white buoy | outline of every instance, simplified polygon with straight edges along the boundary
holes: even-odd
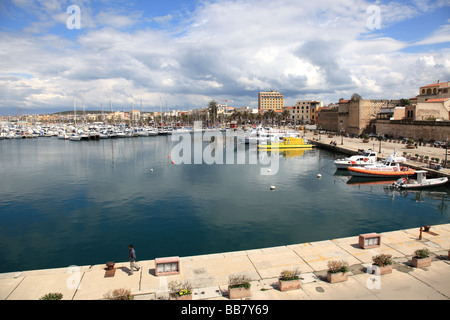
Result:
[[[275,186],[273,185],[269,187],[271,188],[269,189],[274,190],[275,188]]]
[[[317,178],[320,179],[322,178],[322,175],[321,174],[317,174]]]
[[[153,173],[153,169],[150,169],[150,172]]]

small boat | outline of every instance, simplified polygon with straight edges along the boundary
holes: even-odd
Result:
[[[311,148],[314,147],[310,144],[306,143],[305,142],[303,138],[285,137],[284,137],[282,141],[283,142],[270,142],[270,141],[266,144],[258,144],[258,149],[263,149],[270,150],[277,149],[281,150],[290,149],[307,148]]]
[[[444,185],[448,182],[448,178],[446,177],[427,179],[426,176],[427,171],[423,170],[416,171],[417,179],[400,178],[396,182],[392,183],[394,188],[405,189],[418,189],[436,187]]]
[[[393,154],[387,157],[383,163],[377,163],[363,167],[363,166],[348,167],[348,170],[352,176],[364,177],[381,178],[392,178],[413,175],[415,174],[415,170],[405,167],[399,165],[407,160],[403,157],[397,157],[396,153]]]
[[[81,141],[81,136],[77,134],[72,134],[69,138],[70,141]]]
[[[375,164],[377,161],[377,153],[369,149],[369,150],[364,151],[363,153],[359,155],[355,155],[344,159],[338,159],[334,161],[334,163],[337,169],[347,169],[348,167],[355,166],[366,166]]]

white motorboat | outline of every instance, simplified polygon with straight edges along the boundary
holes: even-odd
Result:
[[[79,141],[81,140],[81,136],[77,134],[72,134],[69,138],[70,141]]]
[[[405,189],[418,189],[436,187],[444,185],[448,182],[448,178],[446,177],[435,178],[427,179],[426,175],[428,171],[422,170],[416,171],[417,179],[400,178],[396,182],[392,183],[394,188]]]
[[[348,167],[355,166],[366,166],[375,164],[377,161],[377,153],[370,149],[365,151],[362,154],[358,155],[351,156],[344,159],[338,159],[334,161],[334,163],[337,169],[347,169]]]

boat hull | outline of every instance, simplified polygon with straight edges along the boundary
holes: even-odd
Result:
[[[375,162],[359,162],[353,163],[349,161],[336,161],[334,162],[336,169],[348,169],[349,167],[364,166],[374,165]]]
[[[415,174],[415,170],[399,170],[395,171],[391,169],[392,170],[377,170],[368,168],[356,167],[349,167],[348,169],[351,174],[351,175],[360,177],[383,178],[393,178],[405,176],[414,175]]]
[[[398,188],[403,189],[423,189],[437,187],[445,185],[448,181],[448,177],[442,177],[444,178],[427,179],[426,182],[422,183],[409,183],[398,185]]]
[[[269,150],[276,149],[280,150],[295,149],[302,149],[300,148],[306,149],[310,149],[314,146],[306,144],[304,145],[258,145],[258,149],[265,149]]]

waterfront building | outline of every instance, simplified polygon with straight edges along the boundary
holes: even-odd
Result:
[[[283,110],[284,106],[284,99],[283,95],[279,92],[273,91],[268,91],[266,92],[259,92],[258,99],[258,109],[261,113],[261,111],[274,110]]]
[[[426,102],[431,99],[437,99],[450,98],[450,81],[444,82],[441,83],[438,79],[437,83],[425,85],[425,86],[420,87],[419,91],[419,95],[415,98],[417,98],[417,103],[421,103]]]

